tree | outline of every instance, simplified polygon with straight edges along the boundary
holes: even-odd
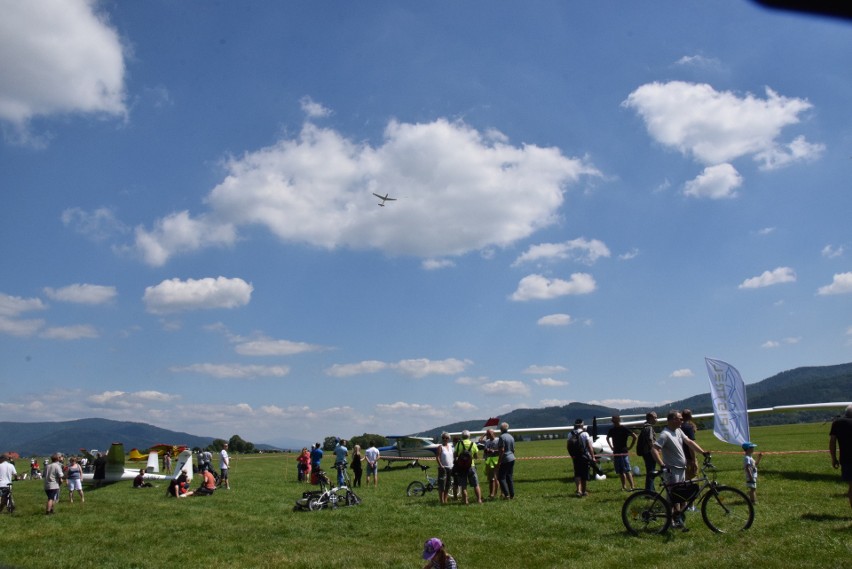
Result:
[[[254,444],[243,440],[240,436],[235,434],[228,440],[229,450],[236,453],[254,453]]]
[[[338,441],[338,437],[333,436],[325,437],[322,447],[323,451],[333,451],[336,446]]]
[[[364,433],[365,434],[352,437],[350,441],[350,448],[357,444],[363,449],[369,448],[370,445],[370,441],[373,441],[377,447],[388,446],[390,445],[390,441],[385,437],[381,435]]]

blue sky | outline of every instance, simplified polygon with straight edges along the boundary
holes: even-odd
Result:
[[[141,421],[190,433],[272,443],[374,432],[407,434],[458,420],[495,416],[516,408],[592,402],[618,407],[657,404],[709,391],[703,357],[717,357],[737,366],[748,384],[798,366],[839,364],[852,360],[852,233],[849,228],[852,133],[851,28],[844,22],[770,12],[744,1],[626,4],[542,2],[121,2],[0,0],[0,374],[3,421],[37,421],[97,417]],[[380,209],[372,192],[398,198]]]

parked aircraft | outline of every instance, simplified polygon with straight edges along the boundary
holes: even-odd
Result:
[[[125,468],[125,455],[122,443],[113,443],[106,455],[105,477],[104,482],[109,483],[125,480],[133,480],[139,473],[138,469],[133,468],[129,469]],[[148,480],[168,480],[178,476],[183,469],[191,479],[192,473],[192,455],[190,450],[184,450],[179,456],[174,468],[174,475],[167,475],[159,474],[159,462],[157,453],[149,453],[148,462],[143,479]],[[84,480],[92,480],[95,472],[85,472],[83,476]]]
[[[373,195],[381,200],[381,202],[377,204],[381,207],[384,207],[386,201],[396,201],[396,198],[392,198],[388,197],[389,194],[387,193],[383,196],[380,195],[374,192],[373,191]]]
[[[393,445],[383,447],[379,447],[380,454],[380,458],[387,460],[386,468],[390,468],[391,462],[397,460],[411,459],[410,465],[416,464],[418,458],[435,458],[437,449],[440,445],[432,441],[432,437],[402,436],[388,436],[389,439],[395,440]]]

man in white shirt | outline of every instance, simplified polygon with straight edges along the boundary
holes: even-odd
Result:
[[[378,461],[380,457],[380,453],[379,449],[375,447],[375,443],[372,439],[370,442],[370,446],[365,452],[365,457],[367,464],[367,484],[368,486],[372,475],[374,487],[376,487],[377,483]]]
[[[15,466],[10,462],[6,454],[2,454],[0,457],[0,512],[2,512],[6,506],[7,498],[10,488],[11,483],[16,479],[17,475]]]
[[[229,479],[229,462],[230,460],[228,452],[228,444],[224,443],[221,451],[220,452],[220,472],[221,470],[219,486],[224,485],[226,489],[230,490]]]

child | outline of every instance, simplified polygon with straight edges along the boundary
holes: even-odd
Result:
[[[762,458],[762,453],[758,453],[756,460],[753,456],[754,449],[757,445],[751,442],[746,442],[741,445],[744,451],[743,464],[746,477],[746,485],[748,489],[748,494],[753,504],[756,504],[756,492],[758,472],[758,466]]]
[[[441,540],[437,538],[432,538],[425,542],[422,558],[428,562],[424,569],[457,569],[457,562],[445,551],[444,546]]]

